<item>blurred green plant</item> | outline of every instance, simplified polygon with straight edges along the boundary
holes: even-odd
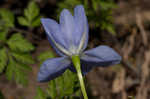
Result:
[[[36,27],[40,25],[40,17],[41,19],[40,13],[40,9],[37,4],[33,1],[31,1],[28,5],[26,9],[24,11],[24,16],[22,16],[18,17],[18,21],[20,25],[30,27],[34,28],[32,27]]]
[[[36,94],[37,93],[35,97],[33,98],[36,99],[47,99],[48,98],[48,94],[45,92],[39,87],[38,86],[37,90]]]
[[[57,14],[58,14],[65,8],[70,9],[74,10],[73,9],[76,5],[83,4],[85,8],[87,16],[89,21],[89,25],[93,28],[100,28],[100,30],[106,30],[112,34],[113,35],[117,34],[115,32],[115,31],[113,23],[112,10],[112,9],[117,7],[117,5],[112,1],[114,0],[60,0],[62,1],[58,2],[58,7]]]
[[[31,56],[30,53],[30,51],[34,50],[34,46],[30,43],[19,33],[14,33],[11,37],[7,39],[8,38],[4,38],[5,40],[0,39],[1,43],[0,41],[1,48],[0,46],[0,56],[1,54],[0,61],[0,73],[3,73],[3,71],[6,75],[8,80],[13,80],[13,79],[18,83],[22,83],[20,84],[26,85],[27,83],[27,72],[25,71],[30,71],[31,69],[31,67],[27,65],[35,63],[34,62],[34,61]],[[0,32],[1,33],[8,33],[6,32]]]
[[[73,99],[78,96],[80,96],[80,86],[78,82],[78,79],[75,73],[70,72],[72,71],[67,70],[66,71],[62,76],[57,78],[57,79],[50,81],[48,90],[48,94],[50,94],[51,98],[54,99]]]
[[[0,56],[1,54],[0,61],[0,73],[5,73],[6,76],[8,80],[14,80],[18,83],[22,84],[23,85],[27,85],[28,80],[27,79],[28,72],[32,70],[32,68],[28,65],[34,63],[34,61],[32,58],[31,53],[35,48],[29,41],[25,39],[21,32],[30,33],[29,31],[18,29],[15,25],[15,16],[12,12],[7,9],[0,9]],[[24,17],[21,16],[17,18],[20,25],[26,26],[30,28],[36,27],[40,25],[40,21],[39,8],[35,2],[30,2],[27,8],[25,8],[24,13]]]

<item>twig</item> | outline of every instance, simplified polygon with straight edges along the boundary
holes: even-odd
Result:
[[[122,49],[122,52],[126,52],[122,54],[125,54],[123,56],[125,60],[128,60],[128,58],[130,54],[133,50],[135,42],[135,38],[137,33],[137,31],[134,27],[133,29],[130,36],[129,35],[129,40],[125,43]]]
[[[142,70],[141,79],[141,83],[138,91],[137,98],[138,99],[147,99],[148,90],[146,85],[146,81],[149,75],[149,71],[150,57],[150,51],[147,51],[143,54],[145,54],[145,61],[142,66]]]
[[[146,32],[143,26],[141,15],[137,12],[136,15],[136,23],[140,30],[141,36],[142,34],[143,43],[146,47],[148,43],[148,40]]]
[[[39,40],[43,40],[41,38],[36,35],[34,35],[31,31],[27,31],[22,29],[16,28],[12,28],[9,30],[19,32],[19,33],[23,33],[27,35],[29,32],[31,35],[31,37],[34,37]]]
[[[14,31],[27,34],[28,33],[30,32],[17,28],[12,28],[9,30]]]

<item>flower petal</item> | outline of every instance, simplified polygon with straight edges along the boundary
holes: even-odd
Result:
[[[46,60],[42,65],[38,74],[38,78],[37,78],[39,82],[45,82],[53,79],[59,76],[63,73],[64,73],[67,68],[69,68],[69,66],[71,62],[70,61],[65,58],[67,57],[63,57],[59,58],[55,58]]]
[[[73,33],[75,30],[74,18],[73,17],[71,13],[66,9],[65,9],[61,12],[60,17],[60,26],[62,34],[60,35],[65,35],[65,37],[61,39],[65,39],[67,42],[66,48],[67,46],[67,48],[71,47],[74,43],[73,40],[74,42],[74,37],[78,35],[73,35]]]
[[[59,49],[58,48],[55,43],[58,43],[56,44],[60,46],[65,49],[67,48],[65,48],[66,44],[65,40],[61,38],[65,38],[62,36],[66,36],[61,34],[63,33],[61,33],[59,24],[54,20],[45,18],[43,18],[41,19],[42,25],[43,25],[45,30],[48,37],[48,39],[53,47],[59,55],[64,56],[64,54],[62,52],[58,51],[62,49],[57,50]]]
[[[93,49],[89,50],[84,53],[85,54],[81,56],[81,60],[88,63],[89,65],[96,66],[108,66],[120,63],[121,59],[121,56],[117,53],[111,48],[107,46],[102,45],[104,46],[99,46]]]
[[[87,74],[90,70],[92,70],[93,67],[100,66],[108,66],[112,65],[117,64],[121,61],[121,56],[116,53],[113,49],[107,46],[101,45],[103,46],[99,46],[93,49],[87,51],[86,50],[82,56],[81,54],[81,61],[80,59],[81,63],[81,67],[82,73],[83,75]],[[76,72],[76,70],[72,64],[69,68],[72,72]]]
[[[87,46],[88,40],[88,34],[89,30],[87,18],[85,14],[84,7],[81,5],[79,5],[75,7],[74,10],[74,16],[76,27],[75,31],[77,31],[73,33],[77,33],[73,35],[77,35],[79,36],[75,36],[76,43],[77,45],[82,44],[80,46],[82,47],[80,49],[84,50]]]

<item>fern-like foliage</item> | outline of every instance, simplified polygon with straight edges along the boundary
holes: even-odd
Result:
[[[14,80],[18,83],[20,84],[27,85],[27,81],[28,72],[31,71],[31,67],[28,65],[34,63],[34,60],[32,59],[31,52],[32,51],[35,49],[33,45],[23,37],[21,33],[11,33],[11,35],[8,35],[10,30],[15,27],[15,21],[14,23],[15,18],[13,13],[10,11],[6,9],[0,9],[0,26],[1,24],[0,33],[0,68],[0,73],[5,73],[6,76],[8,80]]]
[[[20,33],[15,33],[15,34],[11,36],[11,37],[7,42],[7,43],[12,51],[14,51],[19,52],[17,51],[22,52],[28,52],[33,50],[34,49],[33,45],[26,40],[24,38]]]
[[[14,14],[8,10],[6,9],[0,9],[0,19],[3,19],[1,20],[0,20],[1,26],[10,27],[14,27],[14,23],[15,19],[14,18]]]
[[[38,6],[35,2],[31,1],[33,2],[30,2],[28,6],[24,11],[24,16],[22,16],[18,17],[18,20],[19,24],[20,24],[24,26],[32,27],[36,27],[40,25],[40,19],[41,17],[39,11],[40,13],[40,10]]]
[[[66,71],[63,75],[59,77],[54,80],[53,80],[49,83],[48,92],[48,93],[52,99],[65,99],[63,98],[71,99],[77,97],[81,95],[80,92],[80,88],[79,90],[80,86],[78,82],[78,79],[76,73],[71,72],[70,70],[66,70]]]
[[[48,99],[47,96],[48,98],[48,94],[39,87],[37,89],[37,95],[33,98],[36,99]]]
[[[22,37],[22,35],[18,33],[16,33],[11,36],[0,50],[1,57],[0,58],[0,72],[1,72],[5,70],[6,76],[8,79],[9,80],[14,80],[18,83],[25,85],[27,84],[27,74],[30,70],[31,72],[31,66],[30,68],[29,64],[33,64],[34,62],[34,61],[31,56],[30,53],[30,51],[34,50],[34,46]],[[6,66],[6,71],[5,69]]]
[[[7,64],[8,58],[6,51],[6,49],[5,48],[1,48],[0,51],[0,56],[1,54],[0,59],[0,74],[2,72]]]
[[[73,12],[73,8],[77,5],[80,4],[84,5],[89,22],[89,24],[95,28],[100,28],[102,30],[106,30],[113,34],[114,35],[115,35],[115,31],[113,23],[112,10],[112,9],[117,7],[115,3],[114,4],[113,0],[63,0],[58,3],[58,7],[57,14],[61,12],[63,8],[72,9]]]

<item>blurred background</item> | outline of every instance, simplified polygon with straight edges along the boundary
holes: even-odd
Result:
[[[150,39],[150,0],[0,0],[0,99],[83,99],[78,81],[76,74],[71,72],[68,70],[60,77],[54,80],[47,83],[38,83],[36,79],[37,79],[37,73],[39,69],[41,63],[45,60],[49,58],[57,57],[56,53],[51,47],[47,39],[42,26],[41,27],[40,18],[43,17],[48,17],[54,19],[58,21],[60,13],[64,7],[72,11],[75,6],[79,4],[84,5],[90,28],[89,37],[89,41],[87,49],[93,48],[99,45],[107,45],[115,49],[123,58],[120,64],[106,68],[98,67],[89,72],[85,77],[86,88],[88,93],[89,99],[150,99],[150,45],[149,47]]]

